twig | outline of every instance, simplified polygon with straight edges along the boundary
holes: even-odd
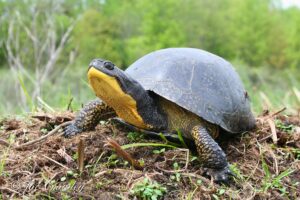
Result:
[[[263,122],[274,117],[282,112],[286,110],[286,107],[284,107],[278,111],[275,112],[275,113],[267,115],[268,116],[258,117],[257,119],[261,124],[265,123]]]
[[[49,160],[62,167],[68,170],[70,169],[64,165],[60,163],[45,155],[41,155],[44,157]]]
[[[273,135],[271,134],[259,140],[259,142],[261,142],[271,137]]]
[[[78,150],[77,148],[78,157],[78,168],[80,172],[82,172],[84,168],[84,142],[81,138],[78,144]]]
[[[286,110],[286,107],[283,107],[282,109],[270,115],[270,119],[271,118],[277,115]]]
[[[10,144],[4,140],[2,139],[0,139],[0,145],[2,145],[8,147],[10,146]]]
[[[212,182],[208,179],[202,176],[198,175],[194,173],[181,173],[182,177],[183,176],[193,177],[201,180],[207,184],[210,185],[211,184],[217,187],[216,184],[210,183]]]
[[[232,145],[230,145],[230,147],[240,154],[243,155],[245,155],[245,153],[243,153],[237,148]]]
[[[97,175],[96,173],[94,177],[97,178],[95,177],[99,177],[108,172],[108,170],[103,170],[105,171],[98,172]]]
[[[143,174],[143,176],[141,176],[130,182],[127,183],[129,184],[127,184],[130,189],[132,189],[134,187],[135,183],[139,182],[144,179],[146,178],[150,180],[154,179],[151,177],[158,175],[163,175],[162,173],[152,172],[154,173],[149,173],[145,172],[147,173]]]
[[[74,160],[70,155],[66,153],[65,147],[63,146],[62,148],[56,151],[62,158],[64,158],[67,163],[70,163],[74,161]]]
[[[42,141],[46,139],[50,136],[55,134],[59,129],[63,127],[71,124],[73,122],[69,121],[64,123],[63,123],[59,125],[51,131],[48,134],[41,137],[35,140],[33,140],[29,142],[19,145],[14,147],[14,149],[17,149],[18,150],[23,148],[34,144]]]
[[[122,148],[117,142],[110,138],[108,138],[107,141],[106,146],[109,146],[116,150],[117,155],[118,155],[129,162],[135,169],[143,170],[143,168],[138,161],[133,158],[132,157],[131,155],[124,150]]]
[[[177,173],[186,171],[186,169],[174,170],[168,170],[164,169],[159,166],[159,163],[155,163],[155,167],[159,170],[167,173]]]
[[[94,179],[95,178],[99,177],[106,173],[111,172],[129,173],[134,174],[143,174],[143,172],[137,170],[133,170],[123,169],[117,168],[119,169],[108,169],[101,171],[94,175]],[[95,180],[93,179],[89,180],[86,184],[86,185],[90,184]]]
[[[189,149],[185,149],[186,153],[186,161],[184,169],[187,170],[189,162]]]
[[[183,172],[187,170],[189,162],[189,149],[180,149],[178,150],[185,151],[186,153],[185,165],[183,169],[175,170],[168,170],[164,169],[159,166],[159,163],[155,163],[155,167],[160,170],[164,172],[170,173],[174,173]],[[160,163],[166,163],[167,160],[166,159],[162,162]]]
[[[0,191],[6,191],[17,194],[22,196],[22,194],[17,191],[10,188],[4,187],[0,187]]]
[[[245,200],[253,200],[254,198],[257,194],[254,190],[253,194],[254,195],[252,195],[248,198]]]
[[[276,144],[277,144],[278,138],[277,137],[276,128],[273,120],[272,119],[268,119],[267,121],[269,124],[271,130],[273,143]]]
[[[271,148],[269,149],[268,150],[268,151],[271,155],[273,157],[275,168],[275,174],[278,175],[279,173],[278,162],[276,156]]]

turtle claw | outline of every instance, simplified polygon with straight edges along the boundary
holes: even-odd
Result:
[[[64,137],[71,137],[81,132],[83,132],[73,123],[63,128],[63,133]]]
[[[205,174],[206,174],[211,177],[213,178],[216,183],[223,183],[228,184],[228,180],[230,176],[232,176],[236,177],[236,175],[230,170],[228,164],[227,166],[221,169],[217,169],[207,168],[205,170]]]

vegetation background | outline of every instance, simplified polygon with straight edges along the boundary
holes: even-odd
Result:
[[[257,114],[264,109],[275,109],[287,106],[289,112],[296,112],[300,104],[300,7],[285,7],[283,0],[216,0],[212,1],[202,0],[60,0],[53,1],[49,0],[38,1],[34,0],[0,0],[0,115],[19,114],[37,109],[56,110],[66,109],[69,103],[73,98],[72,106],[75,110],[79,108],[81,104],[95,98],[87,83],[86,76],[87,66],[91,59],[98,57],[108,59],[124,69],[137,59],[145,54],[158,49],[170,47],[192,47],[204,49],[227,59],[232,62],[241,76],[251,98],[254,110]]]
[[[299,199],[300,193],[300,114],[300,0],[90,0],[0,0],[0,199],[9,199],[21,197],[29,199],[55,199],[88,198],[109,199],[113,196],[124,199],[145,197],[153,199],[160,196],[167,199]],[[35,114],[31,118],[26,112],[43,110],[50,111],[64,111],[71,105],[73,110],[78,110],[84,103],[96,97],[88,85],[86,74],[89,62],[94,58],[100,57],[110,60],[123,69],[142,56],[152,51],[170,47],[193,47],[203,49],[218,55],[232,62],[242,79],[252,101],[253,109],[257,115],[267,108],[273,111],[257,119],[257,129],[246,134],[219,143],[226,152],[230,167],[236,176],[228,186],[213,184],[210,180],[200,176],[199,161],[193,154],[180,148],[171,149],[160,143],[153,144],[135,132],[128,133],[117,129],[109,123],[99,124],[96,130],[65,140],[58,134],[46,137],[58,130],[53,128],[64,121],[72,120],[73,114],[66,112],[58,112],[53,115]],[[129,162],[119,157],[107,146],[112,138],[123,147],[127,146],[128,153],[145,166],[143,171],[133,170]],[[287,113],[298,115],[288,116],[276,111],[287,106]],[[85,187],[81,191],[73,190],[76,183]],[[292,1],[299,6],[286,6]],[[38,143],[31,142],[44,139]]]

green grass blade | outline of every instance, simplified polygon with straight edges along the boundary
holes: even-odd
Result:
[[[177,131],[178,137],[182,145],[186,148],[188,148],[188,147],[184,141],[183,137],[182,136],[182,132],[178,129]]]
[[[287,176],[288,176],[294,172],[294,170],[288,169],[284,171],[277,176],[273,181],[274,182],[278,182],[283,178]]]
[[[269,168],[264,159],[263,157],[262,160],[262,166],[264,173],[265,171],[266,177],[264,178],[269,179],[271,176],[271,172],[270,174]]]
[[[299,103],[300,103],[300,91],[295,87],[293,87],[293,91]]]
[[[166,144],[156,143],[133,143],[129,144],[123,145],[122,146],[121,145],[122,149],[126,149],[136,147],[145,147],[149,146],[158,147],[163,147],[174,148],[178,148],[175,146]]]
[[[47,110],[51,112],[55,112],[55,110],[41,98],[39,97],[37,97],[37,99],[43,107]]]
[[[180,145],[169,141],[162,133],[159,133],[159,135],[164,142],[165,140],[166,144],[167,144],[178,147],[180,147]]]
[[[33,111],[34,107],[34,105],[32,99],[27,90],[22,77],[20,73],[18,75],[18,79],[22,89],[25,95],[27,102],[29,102],[30,107]]]

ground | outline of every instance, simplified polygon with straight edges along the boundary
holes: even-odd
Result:
[[[227,185],[217,184],[203,174],[203,169],[193,153],[183,148],[172,148],[165,146],[166,142],[162,140],[152,140],[135,133],[129,133],[107,122],[102,122],[97,126],[95,131],[90,131],[69,139],[63,138],[59,132],[41,141],[22,148],[16,148],[17,146],[44,136],[56,126],[66,121],[72,120],[75,114],[68,112],[62,113],[40,113],[22,118],[5,118],[0,123],[0,199],[35,199],[135,199],[185,199],[296,199],[300,197],[300,116],[288,116],[281,113],[271,114],[267,112],[257,118],[257,129],[237,136],[220,138],[219,142],[226,153],[232,169],[236,174]],[[108,145],[109,138],[121,145],[137,143],[138,147],[126,148],[127,152],[142,166],[142,170],[135,169]],[[152,143],[158,143],[162,146],[152,147]],[[141,148],[141,142],[145,145]]]

